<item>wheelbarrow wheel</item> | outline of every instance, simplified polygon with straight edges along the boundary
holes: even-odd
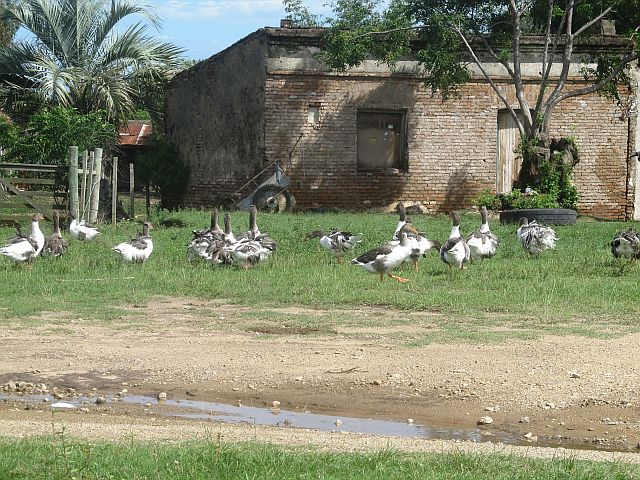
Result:
[[[257,190],[253,198],[253,203],[259,211],[272,213],[276,213],[290,210],[292,206],[292,201],[291,196],[287,190],[282,191],[282,188],[275,185],[265,185]]]

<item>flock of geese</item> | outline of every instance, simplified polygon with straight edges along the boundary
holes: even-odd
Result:
[[[469,262],[493,258],[500,244],[498,237],[490,229],[486,207],[480,207],[481,226],[465,239],[460,232],[460,215],[456,212],[451,212],[452,227],[449,237],[444,244],[428,238],[426,234],[417,230],[408,218],[404,204],[399,202],[396,208],[400,216],[391,239],[377,248],[366,252],[353,259],[351,263],[379,276],[382,282],[385,275],[401,283],[409,280],[391,273],[405,263],[410,263],[418,270],[418,260],[432,250],[438,252],[441,260],[451,268],[463,269]],[[189,261],[202,261],[222,265],[234,265],[247,269],[267,259],[278,248],[275,240],[260,231],[257,225],[257,208],[251,205],[249,212],[249,230],[237,235],[232,232],[230,214],[225,212],[222,229],[218,224],[218,209],[212,209],[210,228],[195,231],[187,247],[187,257]],[[39,256],[61,257],[69,244],[61,235],[59,212],[53,213],[54,229],[52,234],[45,237],[38,224],[43,218],[39,212],[33,215],[30,235],[25,234],[17,227],[15,235],[0,249],[0,253],[15,263],[29,263]],[[536,256],[545,251],[554,248],[558,239],[553,229],[521,217],[516,234],[521,245],[529,255]],[[361,235],[333,228],[328,234],[318,229],[308,233],[304,239],[319,238],[320,245],[334,254],[339,264],[343,262],[343,257],[361,243]],[[141,233],[113,247],[125,262],[144,263],[153,253],[153,242],[149,232],[154,226],[149,222],[145,222]],[[640,236],[631,228],[618,233],[610,244],[613,257],[640,259]],[[79,223],[71,214],[69,232],[74,239],[87,242],[95,240],[100,234],[97,229],[86,224],[82,219]]]
[[[235,236],[231,230],[229,213],[225,214],[224,221],[225,228],[223,231],[218,225],[218,212],[215,208],[212,213],[211,228],[193,232],[193,237],[187,247],[188,260],[202,259],[215,264],[237,265],[247,269],[266,259],[277,247],[276,242],[267,235],[261,233],[257,225],[257,210],[255,206],[250,207],[250,229],[245,233]],[[0,249],[0,254],[8,258],[15,263],[29,263],[39,256],[61,257],[69,244],[61,235],[59,211],[53,213],[54,231],[50,236],[45,237],[38,223],[44,218],[40,213],[33,214],[30,234],[26,235],[17,227],[15,236],[9,239],[6,245]],[[125,262],[144,263],[153,253],[153,241],[148,231],[154,227],[150,222],[144,222],[142,231],[132,238],[113,247]],[[97,239],[100,234],[99,230],[86,224],[84,220],[79,221],[70,214],[69,232],[74,239],[87,242]]]

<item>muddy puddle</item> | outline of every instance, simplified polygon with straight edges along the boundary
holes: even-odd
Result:
[[[354,433],[388,436],[411,437],[480,442],[498,442],[515,445],[527,444],[520,437],[506,433],[485,431],[479,428],[469,429],[457,429],[432,426],[409,422],[319,414],[304,411],[294,411],[278,408],[268,408],[237,405],[182,399],[170,399],[161,401],[149,396],[126,395],[128,396],[106,396],[106,405],[123,405],[136,406],[160,416],[175,417],[219,422],[307,429],[326,431],[342,431]],[[95,397],[79,396],[59,402],[46,395],[14,395],[0,394],[0,402],[17,402],[53,408],[57,410],[71,410],[95,405]]]

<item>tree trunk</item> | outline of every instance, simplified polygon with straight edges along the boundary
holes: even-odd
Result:
[[[516,182],[513,186],[523,191],[526,187],[533,186],[537,183],[540,170],[540,164],[544,161],[549,159],[551,154],[548,142],[543,135],[539,135],[534,133],[531,137],[523,138],[521,145],[522,165]]]

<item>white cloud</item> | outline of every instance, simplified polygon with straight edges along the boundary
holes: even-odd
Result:
[[[193,19],[197,18],[201,19],[206,18],[223,18],[240,17],[251,15],[282,12],[284,11],[281,0],[171,0],[165,0],[156,4],[161,17],[166,19],[173,18]]]

